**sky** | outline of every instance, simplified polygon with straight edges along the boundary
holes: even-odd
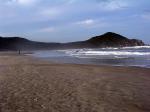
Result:
[[[106,32],[113,32],[118,33],[125,36],[129,38],[134,38],[143,40],[146,43],[150,43],[150,0],[0,0],[0,36],[18,36],[26,38],[32,40],[36,41],[51,42],[68,42],[84,40],[94,36],[100,35]]]

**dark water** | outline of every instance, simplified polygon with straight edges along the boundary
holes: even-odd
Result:
[[[65,63],[85,64],[103,65],[122,66],[134,66],[150,68],[150,46],[143,46],[139,47],[134,47],[116,48],[111,48],[93,49],[76,49],[60,50],[42,51],[35,51],[32,55],[36,57],[37,57],[51,61]]]

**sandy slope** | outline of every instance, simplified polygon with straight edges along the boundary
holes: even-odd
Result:
[[[31,58],[24,56],[20,56],[7,54],[0,54],[0,108],[1,112],[150,112],[150,69],[139,68],[121,67],[116,67],[94,66],[84,65],[62,64],[56,64],[38,60],[38,59]]]

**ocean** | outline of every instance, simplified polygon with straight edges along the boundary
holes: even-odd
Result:
[[[105,48],[87,49],[75,49],[57,50],[50,50],[38,51],[34,51],[32,55],[31,53],[30,55],[46,60],[52,61],[57,63],[57,62],[61,63],[65,63],[82,64],[87,64],[98,65],[102,65],[121,66],[134,66],[141,67],[150,68],[150,46],[136,46],[134,47],[113,48]]]

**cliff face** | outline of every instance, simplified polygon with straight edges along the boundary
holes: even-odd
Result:
[[[37,42],[28,40],[23,38],[17,37],[0,37],[0,50],[31,50],[35,50],[58,49],[62,49],[79,48],[92,48],[109,47],[119,47],[136,46],[142,46],[146,44],[140,40],[132,39],[128,39],[128,38],[115,33],[109,32],[99,36],[93,37],[85,41],[76,42],[68,43],[51,43]]]

